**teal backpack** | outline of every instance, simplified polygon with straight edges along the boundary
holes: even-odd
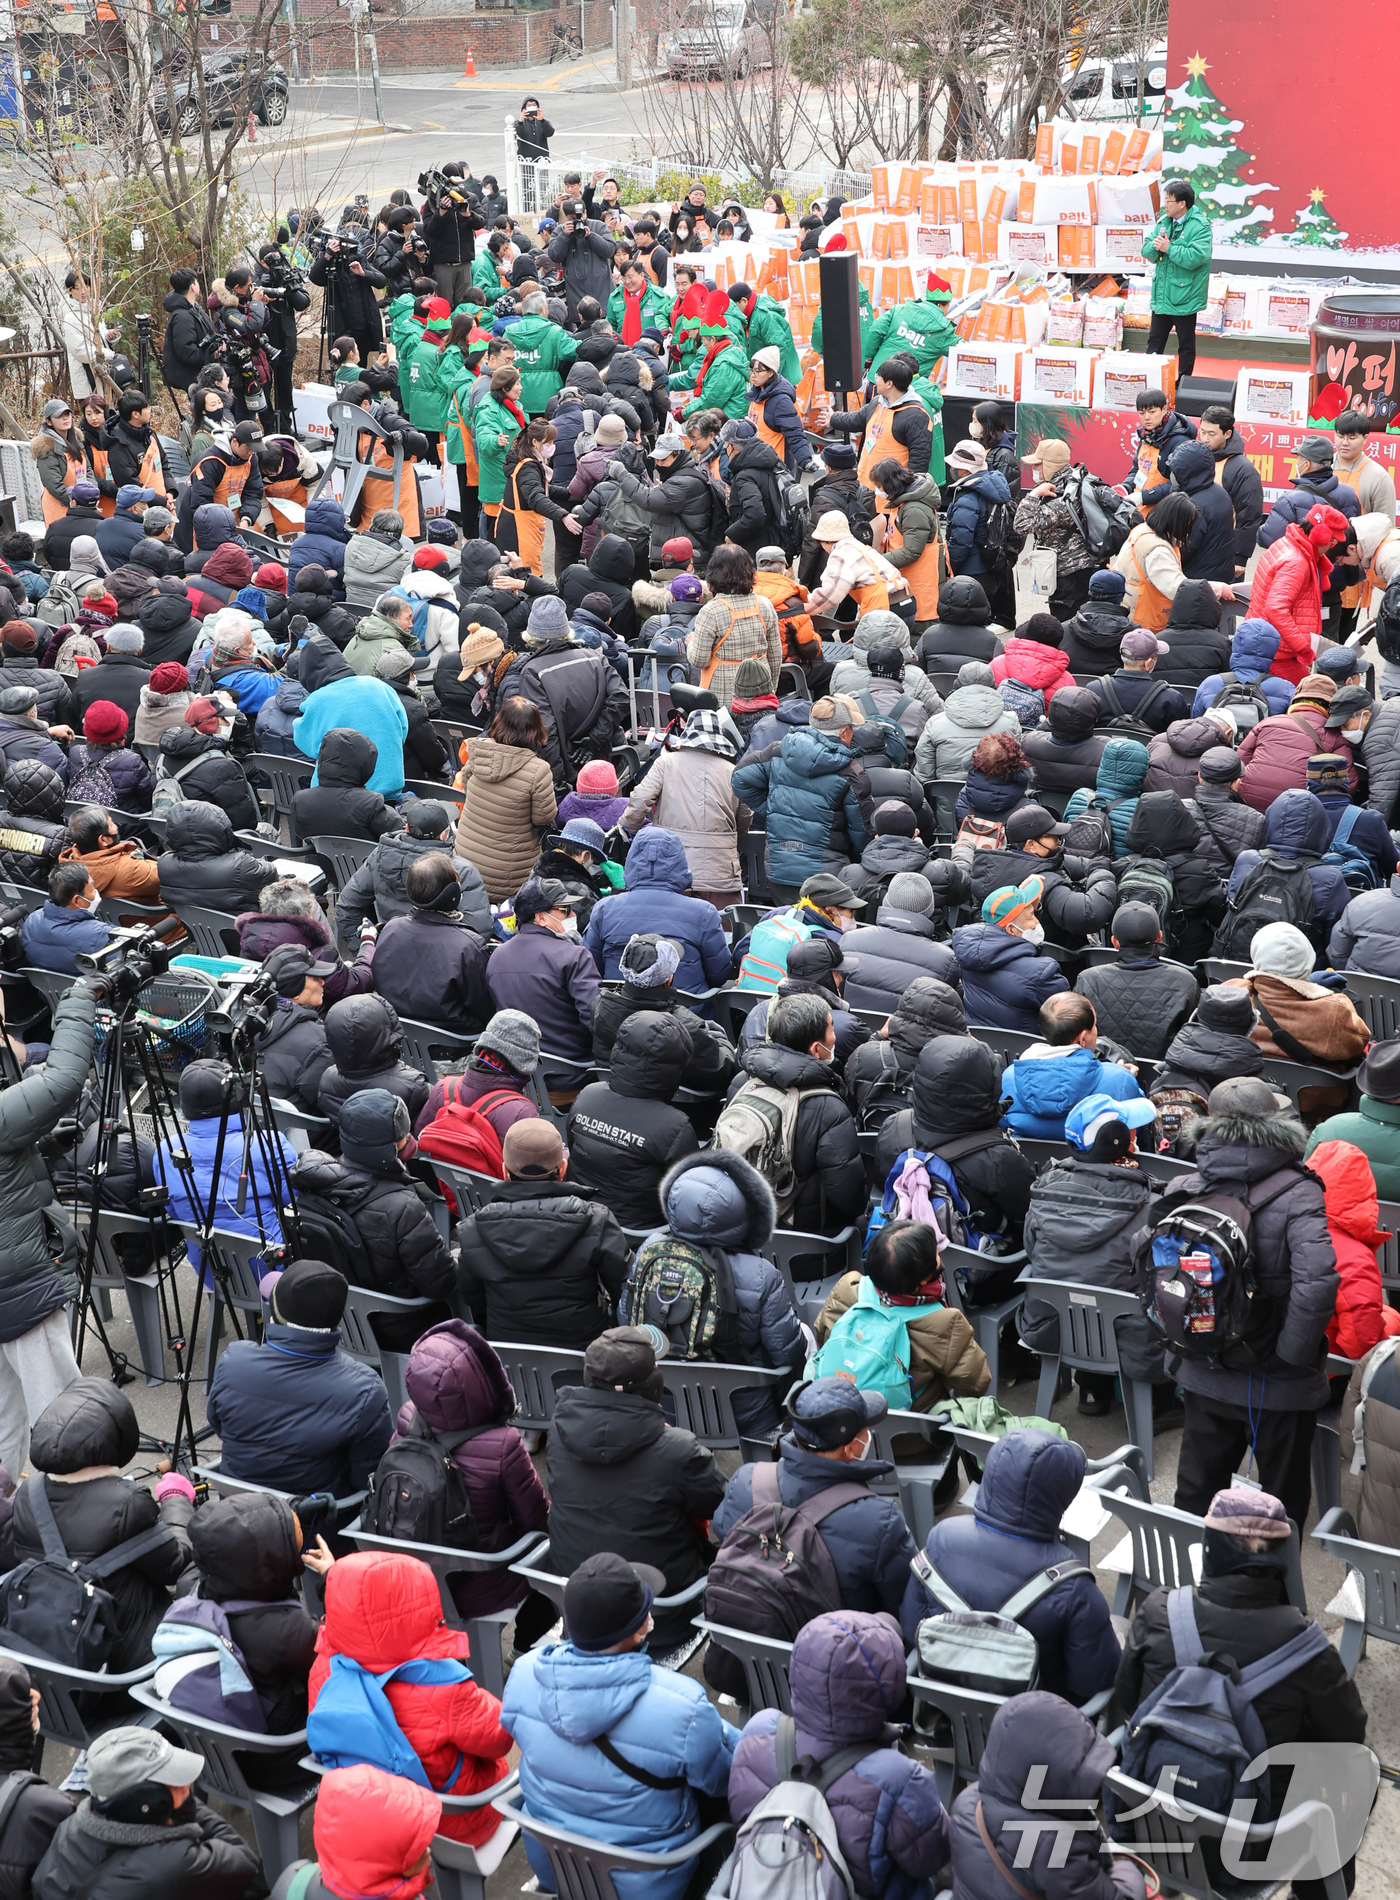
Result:
[[[911,1351],[909,1339],[909,1322],[942,1311],[942,1301],[895,1307],[883,1305],[871,1278],[861,1275],[857,1301],[842,1314],[806,1371],[809,1378],[838,1376],[852,1379],[859,1390],[879,1392],[892,1410],[908,1409],[914,1396],[910,1377]]]
[[[789,909],[762,920],[754,928],[750,935],[748,948],[742,961],[738,982],[742,989],[765,991],[771,995],[786,976],[788,955],[794,944],[811,938],[817,931],[812,923],[801,920],[795,910]]]

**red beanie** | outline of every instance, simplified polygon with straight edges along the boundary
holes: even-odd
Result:
[[[127,714],[121,707],[110,701],[98,700],[88,708],[83,721],[83,730],[85,738],[96,744],[118,744],[125,740],[129,723]]]
[[[447,566],[447,556],[442,548],[430,544],[426,544],[416,549],[411,564],[417,570],[441,568]]]
[[[205,695],[192,700],[185,712],[184,723],[189,726],[211,734],[217,731],[219,723],[219,711],[213,700]]]
[[[618,796],[618,781],[615,767],[606,760],[594,760],[584,765],[578,773],[576,790],[581,794],[612,797]]]
[[[166,662],[156,666],[151,673],[149,683],[152,690],[158,694],[169,695],[188,690],[188,672],[184,665],[174,662]]]
[[[287,571],[285,567],[275,562],[267,562],[258,567],[253,575],[253,584],[261,589],[285,593],[287,585]]]

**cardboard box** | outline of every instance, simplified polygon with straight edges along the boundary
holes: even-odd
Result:
[[[1094,221],[1093,185],[1088,180],[1070,177],[1042,177],[1032,182],[1033,203],[1031,217],[1025,218],[1025,188],[1023,184],[1020,199],[1021,221],[1044,227],[1053,227],[1065,223],[1091,225]]]
[[[1030,403],[1055,403],[1088,405],[1091,399],[1093,356],[1086,350],[1043,344],[1025,351],[1021,365],[1021,400]]]
[[[1173,356],[1158,356],[1116,351],[1105,351],[1094,359],[1093,407],[1133,411],[1138,395],[1149,389],[1159,388],[1165,390],[1170,400],[1174,395],[1177,359]]]
[[[1264,325],[1271,330],[1281,330],[1291,335],[1307,335],[1315,312],[1318,299],[1317,295],[1300,286],[1279,285],[1270,287],[1263,293],[1261,314]]]
[[[1243,366],[1236,386],[1235,413],[1244,422],[1305,424],[1308,416],[1310,373],[1305,370],[1293,371],[1255,366]]]
[[[955,346],[948,354],[948,392],[983,399],[1018,399],[1020,391],[1020,372],[1023,352],[1020,344],[974,342]]]

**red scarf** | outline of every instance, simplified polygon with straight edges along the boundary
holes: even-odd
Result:
[[[925,1280],[912,1294],[896,1295],[877,1288],[878,1297],[881,1305],[889,1307],[901,1307],[936,1303],[944,1300],[946,1291],[941,1272]]]
[[[695,380],[694,388],[698,396],[706,375],[716,357],[734,339],[727,332],[710,344]]]
[[[527,427],[527,418],[517,402],[506,395],[499,398],[502,404],[515,419],[521,429]]]
[[[621,330],[621,341],[630,346],[634,345],[640,340],[642,328],[642,301],[646,291],[632,295],[624,290],[624,312]]]

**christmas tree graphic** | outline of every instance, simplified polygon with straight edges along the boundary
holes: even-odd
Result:
[[[1295,214],[1294,230],[1283,240],[1292,245],[1336,249],[1341,249],[1345,244],[1349,234],[1341,230],[1325,207],[1325,192],[1315,187],[1309,194],[1309,203]]]
[[[1235,143],[1244,121],[1233,118],[1205,81],[1208,64],[1198,52],[1187,61],[1187,83],[1168,90],[1169,114],[1164,133],[1164,154],[1177,161],[1173,167],[1194,185],[1198,203],[1211,220],[1216,242],[1256,244],[1273,222],[1274,210],[1257,201],[1261,193],[1276,191],[1277,186],[1253,180],[1254,155]]]

